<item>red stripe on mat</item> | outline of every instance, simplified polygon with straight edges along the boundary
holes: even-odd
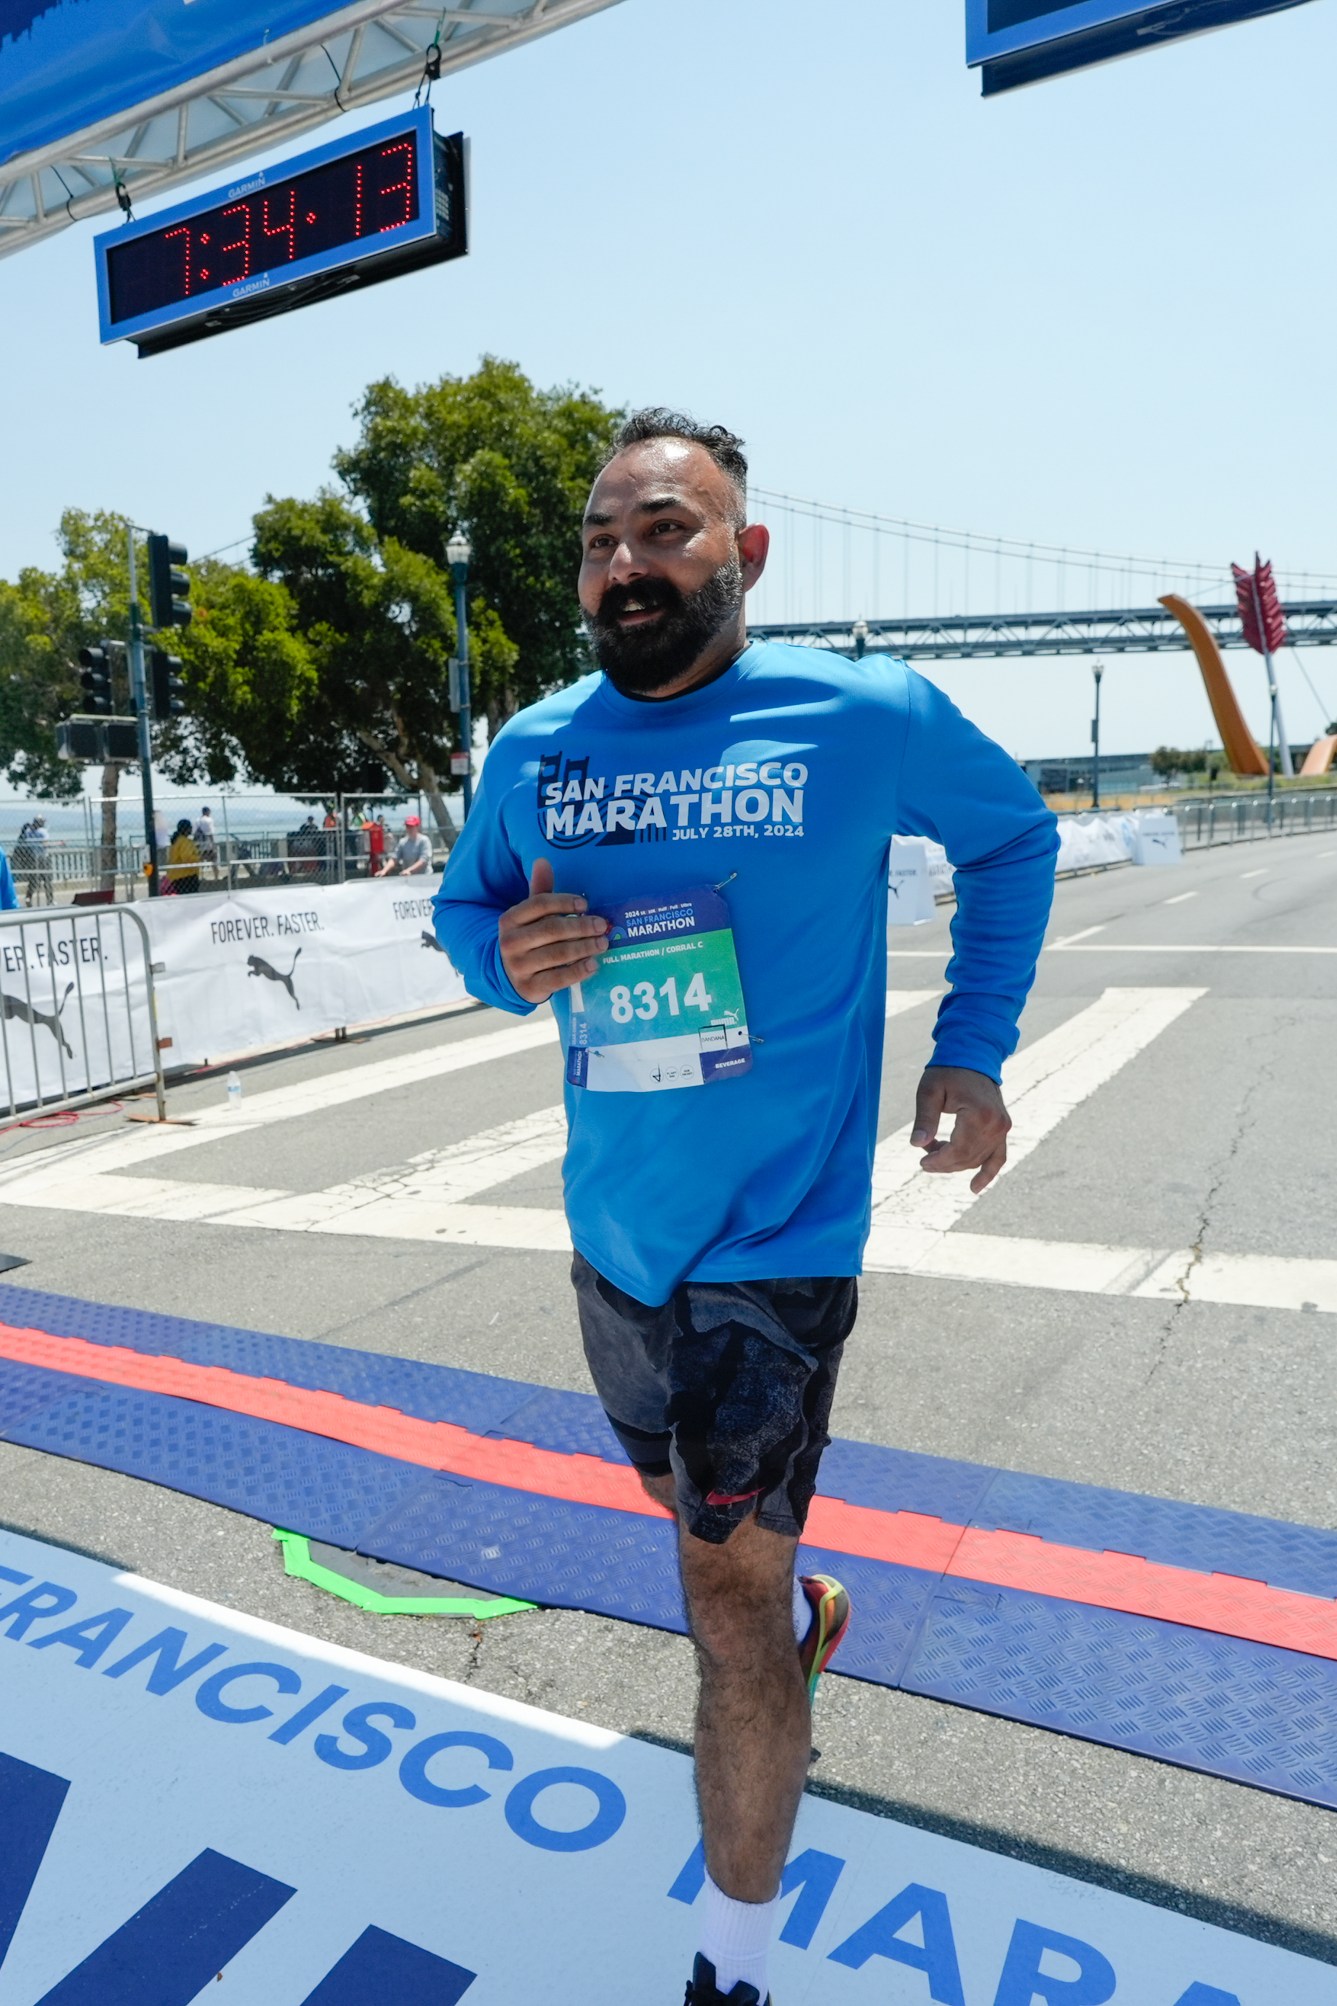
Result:
[[[818,1495],[810,1511],[806,1536],[813,1545],[857,1556],[1152,1618],[1337,1660],[1337,1602],[1236,1577],[1174,1567],[1129,1555],[1064,1546],[1033,1535],[969,1528],[912,1512],[886,1512]],[[340,1394],[296,1387],[285,1382],[0,1323],[0,1357],[82,1379],[162,1394],[294,1428],[424,1467],[530,1493],[646,1516],[660,1515],[630,1468],[591,1456],[555,1452],[351,1400]]]

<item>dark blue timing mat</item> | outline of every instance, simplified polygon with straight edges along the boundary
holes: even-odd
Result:
[[[839,1575],[850,1591],[856,1617],[833,1670],[1337,1808],[1337,1661],[1086,1602],[805,1546],[803,1566]],[[0,1440],[139,1477],[327,1543],[495,1593],[679,1631],[684,1625],[668,1522],[442,1473],[287,1426],[181,1399],[0,1359]],[[835,1441],[823,1461],[821,1493],[882,1513],[900,1512],[1193,1570],[1241,1578],[1330,1602],[1337,1596],[1337,1533],[842,1440]],[[594,1397],[301,1340],[105,1306],[0,1284],[0,1320],[11,1326],[259,1376],[560,1454],[624,1460]]]

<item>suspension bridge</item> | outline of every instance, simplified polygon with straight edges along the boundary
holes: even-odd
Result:
[[[984,614],[825,621],[749,622],[749,630],[756,638],[819,646],[854,655],[878,651],[922,661],[926,660],[1167,652],[1191,647],[1185,629],[1166,608],[1158,605],[1142,608],[1002,614]],[[1337,598],[1291,603],[1286,610],[1291,643],[1297,647],[1337,645]],[[1198,607],[1222,649],[1247,646],[1234,604]]]
[[[851,655],[880,651],[920,661],[1187,651],[1192,642],[1162,597],[1174,593],[1196,606],[1221,649],[1246,647],[1228,566],[1110,552],[972,532],[818,502],[765,487],[752,488],[755,511],[778,530],[770,566],[753,597],[749,630],[758,637],[823,647]],[[1292,648],[1337,645],[1337,574],[1278,570]],[[881,610],[834,619],[825,616],[832,604]],[[1318,707],[1333,715],[1299,662]]]

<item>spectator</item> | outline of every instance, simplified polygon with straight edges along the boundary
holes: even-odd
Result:
[[[37,814],[32,817],[21,841],[26,837],[27,887],[26,903],[30,907],[40,902],[53,904],[53,876],[48,837],[44,816]]]
[[[383,868],[379,875],[422,874],[429,869],[431,862],[431,845],[427,837],[422,834],[420,816],[410,815],[405,818],[405,833],[396,847],[394,856]]]
[[[19,900],[14,877],[7,857],[4,851],[0,848],[0,911],[18,910]]]
[[[294,878],[310,879],[319,876],[323,839],[312,814],[308,814],[305,822],[288,834],[289,875]]]
[[[202,809],[193,832],[193,838],[199,850],[201,862],[210,866],[213,874],[217,874],[217,843],[216,832],[210,808],[207,803]]]
[[[166,875],[168,886],[178,894],[196,893],[200,886],[199,866],[201,853],[194,839],[189,817],[182,817],[178,822],[169,848]]]
[[[31,843],[32,823],[30,819],[23,823],[18,833],[13,854],[13,871],[16,877],[25,875],[31,870],[33,860]]]
[[[383,817],[369,818],[366,828],[369,876],[378,876],[382,874],[386,841],[386,831]]]

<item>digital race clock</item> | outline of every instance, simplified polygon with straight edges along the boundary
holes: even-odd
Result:
[[[463,254],[467,249],[467,197],[464,137],[436,135],[426,106],[240,180],[223,189],[96,237],[101,341],[132,340],[143,356]]]

